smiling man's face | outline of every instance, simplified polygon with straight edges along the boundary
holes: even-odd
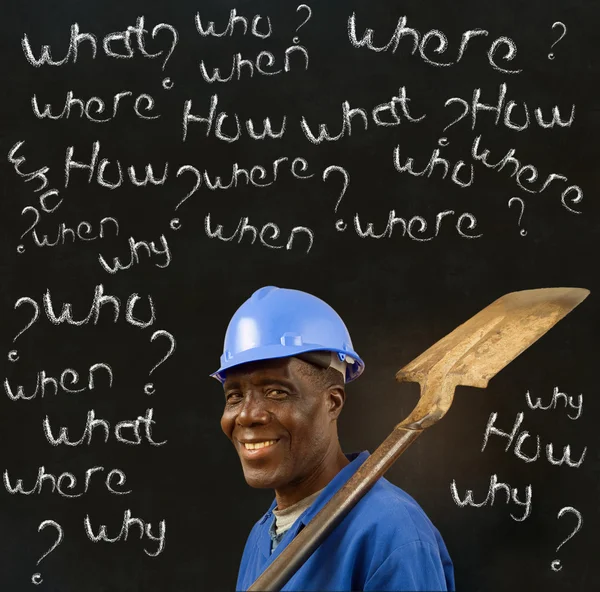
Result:
[[[319,379],[306,362],[293,358],[282,358],[241,365],[230,370],[224,383],[225,407],[221,422],[222,429],[234,445],[240,457],[245,478],[250,486],[260,488],[272,488],[281,494],[296,489],[307,495],[325,486],[346,461],[341,461],[336,421],[344,402],[343,377],[337,384]]]

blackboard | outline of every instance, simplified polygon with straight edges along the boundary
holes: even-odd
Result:
[[[95,2],[6,0],[1,21],[2,78],[0,188],[2,392],[0,396],[0,586],[2,590],[179,592],[234,588],[242,549],[251,526],[267,509],[273,493],[246,486],[235,452],[218,427],[224,401],[220,384],[208,376],[218,368],[225,329],[233,312],[261,285],[302,289],[330,303],[345,321],[367,370],[349,389],[339,432],[344,451],[373,450],[418,401],[418,386],[394,382],[395,371],[505,292],[568,285],[592,291],[582,304],[482,389],[459,387],[448,415],[415,443],[388,473],[389,479],[416,498],[442,533],[454,562],[458,590],[596,590],[600,582],[596,572],[600,459],[596,426],[599,310],[598,297],[597,137],[599,132],[597,2],[339,1],[303,4],[269,1]],[[64,426],[73,445],[50,442]],[[548,445],[559,460],[568,446],[569,462],[550,462]],[[512,441],[488,431],[489,427],[516,434]],[[93,540],[104,524],[110,542]],[[463,504],[470,489],[474,504]]]

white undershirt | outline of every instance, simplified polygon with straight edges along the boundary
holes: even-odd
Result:
[[[275,525],[276,535],[280,535],[288,530],[300,516],[313,502],[323,490],[323,489],[317,492],[282,510],[273,509],[273,514],[275,515],[276,523]]]

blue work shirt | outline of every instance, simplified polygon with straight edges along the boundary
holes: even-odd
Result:
[[[297,590],[310,591],[439,591],[454,590],[453,565],[442,537],[415,500],[405,492],[381,477],[292,577],[281,590],[288,591]],[[351,462],[336,475],[312,504],[295,522],[272,553],[270,531],[276,500],[272,504],[268,511],[254,526],[248,538],[242,558],[236,589],[246,591],[298,533],[356,471],[369,456],[368,451],[346,456]]]

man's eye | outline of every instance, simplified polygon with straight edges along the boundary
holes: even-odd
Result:
[[[273,396],[276,398],[282,398],[287,396],[289,394],[285,391],[280,389],[270,389],[267,393],[268,396]]]
[[[231,404],[240,401],[242,397],[239,393],[230,393],[226,395],[226,402]]]

